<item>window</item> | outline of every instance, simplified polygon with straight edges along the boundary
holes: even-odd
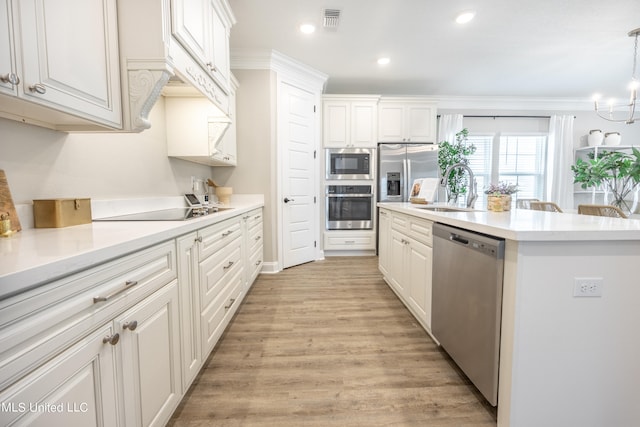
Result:
[[[476,146],[476,151],[469,159],[469,165],[474,172],[478,185],[478,199],[475,206],[481,207],[486,205],[486,196],[483,190],[492,182],[496,183],[500,181],[518,184],[518,191],[513,199],[514,205],[516,199],[536,198],[541,200],[545,200],[545,195],[547,144],[547,134],[538,133],[534,134],[500,133],[494,134],[470,134],[468,140]]]

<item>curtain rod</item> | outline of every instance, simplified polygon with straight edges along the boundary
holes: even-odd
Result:
[[[491,118],[495,119],[500,118],[521,118],[542,119],[549,119],[552,117],[550,116],[542,116],[520,115],[463,115],[463,118]],[[437,119],[441,117],[441,115],[437,115]],[[575,120],[576,116],[574,116]]]
[[[463,118],[494,118],[492,119],[501,118],[527,118],[544,119],[548,119],[552,117],[550,116],[533,116],[525,115],[521,116],[513,115],[463,115]],[[437,119],[441,117],[441,115],[437,115]]]

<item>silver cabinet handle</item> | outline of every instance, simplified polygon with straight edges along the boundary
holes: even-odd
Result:
[[[255,219],[256,219],[256,220],[261,218],[261,215],[257,215],[253,218]]]
[[[230,299],[230,301],[229,305],[225,306],[225,310],[228,310],[234,303],[236,299],[235,298],[231,298],[233,299]]]
[[[259,241],[261,238],[261,236],[257,236],[255,239],[255,241]]]
[[[124,324],[123,325],[123,329],[129,329],[130,331],[134,331],[137,327],[138,326],[138,322],[134,320],[135,321],[127,322]]]
[[[111,294],[104,297],[100,296],[96,297],[93,298],[93,303],[103,302],[107,301],[112,298],[121,293],[138,284],[138,282],[136,281],[126,281],[125,283],[125,287]]]
[[[222,237],[227,237],[228,235],[232,234],[233,230],[229,230],[226,232],[222,233]]]
[[[228,269],[235,264],[234,263],[233,261],[229,261],[227,265],[225,266],[223,266],[223,270],[227,270]]]
[[[104,344],[108,343],[112,345],[116,345],[119,341],[120,335],[119,337],[119,333],[116,333],[110,336],[107,336],[103,338],[103,344]]]
[[[215,72],[216,71],[216,67],[215,66],[212,62],[207,62],[209,63],[206,63],[207,68],[208,67],[211,72]]]
[[[263,261],[259,260],[254,264],[257,266],[261,264],[262,262]]]
[[[200,236],[196,238],[193,240],[196,242],[202,243],[203,239],[202,236]]]
[[[43,84],[37,83],[39,84],[35,84],[28,87],[29,91],[33,93],[44,94],[46,93],[46,88]]]
[[[21,82],[20,81],[19,77],[14,73],[12,72],[5,75],[0,76],[0,82],[7,83],[9,83],[13,85],[17,85]]]

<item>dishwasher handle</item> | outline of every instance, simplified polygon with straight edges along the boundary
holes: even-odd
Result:
[[[469,240],[464,238],[458,234],[452,233],[451,233],[449,237],[449,240],[466,245],[470,244],[469,243]]]

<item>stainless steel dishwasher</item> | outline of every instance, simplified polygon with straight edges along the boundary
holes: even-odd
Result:
[[[501,239],[437,223],[433,227],[433,278],[432,311],[432,333],[445,350],[485,397],[493,406],[497,405],[499,355],[505,241]]]

